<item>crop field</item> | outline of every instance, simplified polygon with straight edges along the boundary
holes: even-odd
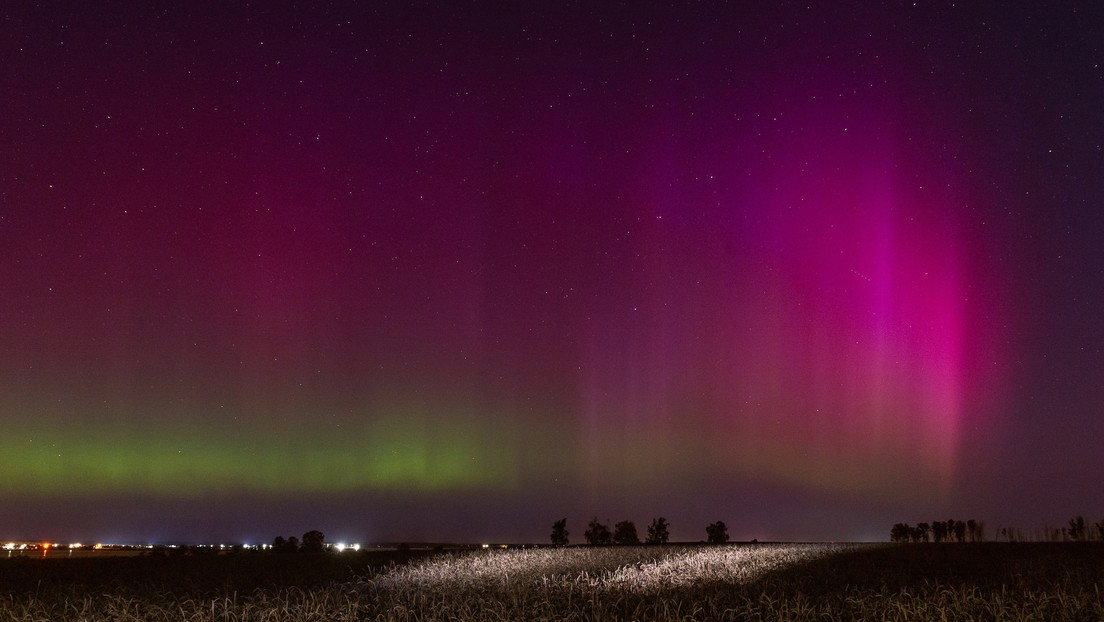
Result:
[[[981,544],[739,544],[712,546],[688,545],[471,551],[385,559],[370,555],[263,555],[201,559],[20,560],[0,564],[0,620],[164,621],[389,620],[864,620],[1104,620],[1104,547],[1095,543],[989,543]]]

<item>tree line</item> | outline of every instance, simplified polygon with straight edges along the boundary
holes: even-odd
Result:
[[[303,534],[302,539],[292,536],[285,538],[282,536],[278,536],[272,541],[271,549],[278,553],[321,553],[326,551],[324,534],[320,531],[316,530],[312,530]]]
[[[1084,516],[1077,516],[1069,520],[1069,525],[1065,530],[1065,536],[1074,541],[1100,540],[1104,540],[1104,520],[1092,524],[1087,526]]]
[[[972,519],[964,521],[950,519],[945,521],[922,522],[912,526],[906,523],[897,523],[892,526],[889,539],[894,542],[983,542],[986,538],[984,522]],[[1059,541],[1079,541],[1104,540],[1104,520],[1089,524],[1082,515],[1069,519],[1068,527],[1062,528],[1036,530],[1029,538],[1019,529],[1007,527],[999,529],[998,540],[1015,541],[1040,540]]]
[[[616,545],[631,545],[642,544],[636,526],[632,521],[624,520],[616,523],[611,530],[609,521],[601,522],[595,516],[588,523],[584,536],[587,544],[593,546]],[[662,516],[653,519],[647,530],[647,536],[642,543],[651,545],[664,544],[669,541],[669,522]],[[729,538],[727,527],[722,520],[707,525],[706,531],[708,543],[721,544],[728,542]],[[567,519],[563,518],[553,523],[550,539],[553,546],[567,546],[571,543],[566,525]]]
[[[1043,527],[1025,530],[1014,527],[1005,527],[1000,529],[999,538],[1010,542],[1019,541],[1104,541],[1104,520],[1093,523],[1087,522],[1085,518],[1079,515],[1069,519],[1067,527]]]
[[[897,523],[892,526],[889,539],[893,542],[979,542],[985,540],[984,527],[984,522],[971,519],[965,521],[949,519],[945,521],[921,522],[914,526],[904,523]]]

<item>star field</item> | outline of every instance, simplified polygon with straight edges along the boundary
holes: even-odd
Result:
[[[579,532],[588,517],[671,520],[674,539],[698,540],[706,523],[723,518],[735,539],[881,539],[893,523],[951,515],[1024,526],[1104,513],[1093,478],[1104,417],[1104,334],[1098,317],[1104,289],[1104,60],[1101,9],[1075,3],[990,10],[954,2],[880,3],[856,9],[800,4],[620,7],[539,5],[424,7],[334,2],[307,9],[196,4],[160,10],[141,5],[8,7],[1,10],[0,217],[0,495],[24,501],[0,509],[5,537],[156,540],[254,539],[314,528],[352,540],[545,540],[552,521],[566,515]]]

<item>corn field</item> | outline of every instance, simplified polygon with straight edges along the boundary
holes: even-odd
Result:
[[[1104,574],[1098,548],[1077,555],[1025,553],[1008,548],[910,545],[755,544],[751,545],[516,549],[444,554],[408,564],[379,569],[356,578],[308,588],[290,587],[199,595],[170,592],[130,593],[124,586],[117,590],[86,590],[76,586],[0,595],[0,620],[37,621],[318,621],[387,620],[405,621],[606,620],[910,620],[955,619],[988,620],[1104,620]],[[978,574],[977,580],[955,574],[963,569]]]

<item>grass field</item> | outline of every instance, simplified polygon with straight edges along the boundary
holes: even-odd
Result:
[[[312,556],[263,554],[230,556],[80,560],[0,560],[0,620],[186,620],[205,621],[228,620],[832,620],[1104,620],[1104,545],[1091,542],[883,545],[774,544],[498,550],[439,554],[425,552]]]

